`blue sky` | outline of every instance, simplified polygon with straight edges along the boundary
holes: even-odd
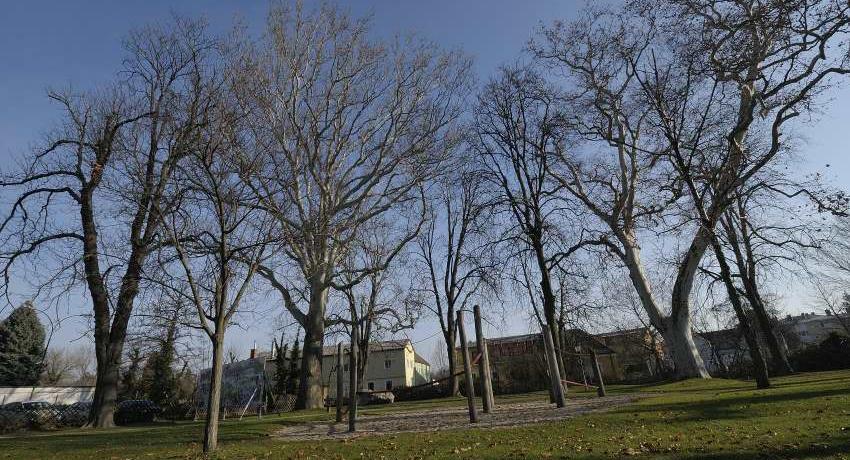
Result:
[[[169,2],[160,0],[140,2],[80,1],[6,1],[0,16],[0,160],[5,168],[55,123],[57,114],[45,96],[45,89],[70,87],[85,89],[112,78],[122,60],[121,40],[131,28],[169,19],[172,13],[206,17],[215,31],[226,31],[238,16],[252,29],[261,28],[268,3],[264,1]],[[468,0],[464,1],[438,0],[416,1],[360,0],[347,3],[355,15],[372,14],[375,33],[386,36],[413,31],[448,48],[462,48],[474,57],[479,78],[484,81],[499,65],[516,59],[536,26],[557,19],[570,19],[581,6],[580,2],[561,0]],[[800,131],[805,140],[799,155],[807,160],[800,166],[801,172],[823,171],[837,186],[850,190],[850,157],[848,153],[846,135],[850,125],[850,89],[832,92],[832,101],[813,123]],[[235,330],[232,339],[244,350],[253,339],[247,333]],[[413,334],[413,338],[425,338],[435,333],[434,325],[426,323]],[[60,342],[77,335],[78,325],[66,327],[59,335]],[[805,296],[792,293],[794,311],[804,309]],[[430,340],[423,343],[422,353],[429,357],[433,346]],[[256,339],[266,344],[269,331]]]

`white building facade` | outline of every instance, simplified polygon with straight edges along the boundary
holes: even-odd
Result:
[[[850,317],[846,314],[835,315],[830,312],[827,314],[804,313],[796,316],[788,316],[783,321],[783,325],[798,338],[801,347],[816,345],[821,343],[832,333],[836,333],[840,335],[848,335],[848,326],[850,326]]]
[[[417,354],[409,340],[392,340],[371,343],[367,366],[364,378],[360,385],[361,391],[390,391],[396,388],[420,385],[431,381],[429,363]],[[336,397],[336,378],[337,346],[328,346],[324,348],[322,366],[322,381],[328,396]],[[343,346],[343,380],[344,396],[348,395],[349,389],[349,372],[347,346]]]

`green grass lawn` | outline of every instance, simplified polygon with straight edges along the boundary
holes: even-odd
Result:
[[[333,414],[317,411],[222,422],[219,459],[265,458],[323,459],[346,458],[585,458],[589,459],[631,456],[707,459],[734,458],[850,458],[850,371],[803,374],[775,379],[773,389],[755,391],[753,383],[730,380],[687,381],[656,385],[610,388],[612,393],[638,392],[650,395],[640,401],[609,412],[584,415],[562,421],[501,429],[467,429],[451,432],[415,433],[323,442],[285,442],[269,435],[283,425],[329,419]],[[192,459],[201,457],[199,443],[202,427],[201,423],[179,423],[98,431],[78,430],[0,438],[0,459],[158,459],[163,458]],[[465,399],[452,399],[403,403],[364,410],[364,414],[465,405]],[[545,392],[497,398],[497,403],[546,399]],[[569,397],[592,397],[591,392],[571,392]]]

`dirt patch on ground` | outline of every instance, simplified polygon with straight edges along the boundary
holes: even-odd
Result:
[[[338,439],[384,434],[393,434],[409,432],[428,432],[459,428],[467,428],[510,427],[564,419],[585,413],[609,410],[637,400],[641,395],[620,395],[601,398],[590,398],[570,399],[564,408],[558,408],[544,401],[509,404],[498,404],[496,409],[490,414],[481,413],[479,407],[479,422],[474,425],[470,424],[466,407],[403,412],[362,416],[358,422],[358,432],[354,434],[347,433],[347,423],[338,424],[331,422],[310,422],[286,427],[276,432],[277,436],[287,440]]]

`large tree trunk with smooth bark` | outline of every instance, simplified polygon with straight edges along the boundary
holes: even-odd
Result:
[[[296,408],[301,409],[311,409],[324,407],[321,377],[325,324],[324,317],[328,294],[328,288],[316,281],[310,289],[310,305],[304,326],[305,334],[302,355],[301,373],[299,377],[299,385]]]
[[[696,274],[703,256],[709,245],[711,236],[705,227],[700,227],[697,232],[684,256],[680,262],[673,288],[671,299],[671,315],[665,320],[666,324],[664,330],[659,330],[667,343],[669,341],[668,349],[671,353],[676,367],[675,373],[678,378],[709,378],[710,376],[699,353],[696,349],[691,328],[690,305],[690,299]]]
[[[663,319],[665,326],[659,330],[664,340],[665,347],[675,365],[675,374],[677,378],[711,378],[694,341],[690,316],[670,316]]]
[[[693,377],[706,378],[710,377],[700,354],[694,342],[689,311],[686,304],[684,308],[680,305],[679,309],[674,309],[674,314],[667,316],[663,315],[653,295],[651,285],[642,265],[640,250],[636,243],[633,235],[619,233],[619,238],[623,246],[623,260],[628,270],[630,279],[646,312],[652,325],[662,336],[668,353],[674,364],[676,376],[680,378],[689,378]],[[689,301],[686,296],[685,302]]]

